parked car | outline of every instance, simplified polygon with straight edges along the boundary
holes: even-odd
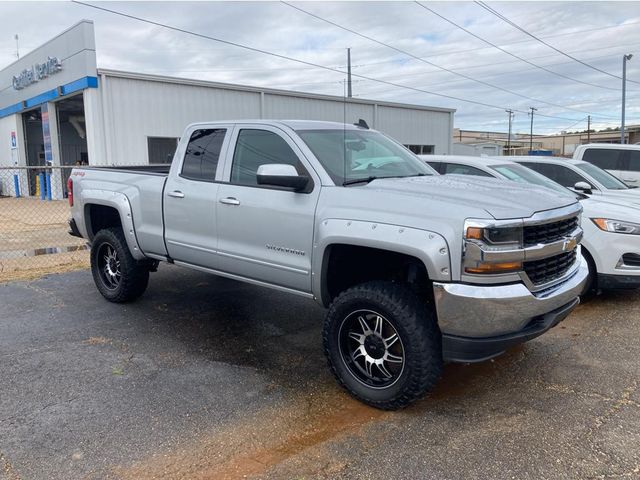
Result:
[[[606,201],[597,196],[590,197],[570,190],[542,175],[522,165],[501,158],[430,155],[420,157],[437,171],[444,174],[450,173],[466,175],[489,176],[517,182],[534,184],[548,188],[561,195],[578,196],[583,207],[583,217],[582,226],[584,233],[582,244],[582,252],[589,264],[589,281],[585,290],[627,289],[640,288],[640,210],[631,203],[618,199],[614,201]]]
[[[640,145],[616,144],[588,144],[578,146],[575,151],[573,157],[574,159],[586,161],[603,169],[625,182],[629,186],[636,187],[640,186]]]
[[[606,171],[590,163],[578,160],[555,157],[505,156],[493,158],[501,158],[515,162],[530,168],[563,186],[582,193],[609,201],[615,201],[619,199],[640,206],[640,189],[631,188],[623,182]]]
[[[323,329],[324,349],[335,377],[352,395],[373,406],[386,409],[402,408],[430,390],[441,375],[443,361],[476,362],[497,356],[511,346],[540,335],[566,317],[577,304],[588,277],[588,266],[580,254],[580,204],[570,196],[559,196],[536,186],[508,184],[499,180],[441,177],[403,146],[360,122],[357,126],[329,122],[267,120],[201,123],[186,128],[170,167],[75,168],[70,176],[71,232],[90,241],[92,274],[99,292],[110,302],[132,301],[146,290],[150,273],[163,261],[311,298],[328,308]]]

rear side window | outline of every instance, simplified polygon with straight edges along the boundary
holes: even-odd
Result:
[[[443,174],[454,174],[467,175],[487,177],[491,177],[493,176],[477,168],[470,166],[461,164],[451,163],[443,163],[444,169]]]
[[[207,181],[214,182],[220,153],[226,132],[226,129],[201,129],[193,132],[188,143],[182,168],[181,176],[192,180]]]
[[[573,188],[577,182],[585,182],[590,183],[586,179],[569,168],[559,165],[552,164],[532,163],[526,162],[524,165],[545,176],[565,187]]]
[[[294,166],[300,175],[305,175],[306,173],[297,155],[283,138],[271,131],[254,129],[244,129],[239,132],[233,159],[231,175],[231,183],[240,185],[257,186],[257,170],[260,165],[269,164],[288,164]]]
[[[591,148],[585,150],[582,160],[586,161],[606,170],[620,170],[621,166],[622,150],[610,149]]]
[[[632,150],[628,152],[628,163],[620,170],[624,170],[636,172],[640,172],[640,151]]]

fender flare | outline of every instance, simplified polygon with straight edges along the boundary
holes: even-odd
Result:
[[[138,243],[136,235],[132,209],[129,200],[125,194],[117,192],[95,189],[82,189],[83,209],[83,226],[89,239],[92,240],[94,232],[89,227],[89,221],[87,207],[90,205],[101,205],[113,208],[118,212],[128,247],[134,259],[139,260],[146,258]]]
[[[358,246],[374,248],[408,255],[416,258],[424,264],[430,280],[435,281],[449,282],[452,278],[449,247],[445,238],[441,235],[435,232],[403,226],[372,222],[343,219],[324,219],[318,225],[313,248],[312,290],[315,297],[324,305],[329,304],[328,293],[326,289],[326,272],[328,261],[327,253],[331,245],[338,244]]]

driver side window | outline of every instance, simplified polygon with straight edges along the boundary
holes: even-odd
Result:
[[[271,131],[255,129],[242,129],[238,135],[232,163],[231,180],[232,184],[251,186],[258,186],[257,179],[257,171],[260,165],[271,164],[288,164],[294,166],[300,176],[306,173],[298,157],[284,139]]]

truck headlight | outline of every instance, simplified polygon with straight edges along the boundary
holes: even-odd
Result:
[[[488,220],[466,220],[464,227],[463,268],[466,273],[475,274],[501,274],[517,272],[522,270],[522,261],[486,261],[482,252],[504,252],[516,250],[522,248],[523,238],[523,229],[522,222],[500,222]]]
[[[600,218],[592,218],[593,223],[599,228],[604,231],[615,233],[638,235],[640,235],[640,224],[633,223],[610,219]]]
[[[478,222],[468,221],[465,224],[465,240],[477,241],[489,247],[496,246],[498,247],[503,246],[520,247],[523,240],[523,230],[522,225],[500,227],[493,225],[484,225]]]

